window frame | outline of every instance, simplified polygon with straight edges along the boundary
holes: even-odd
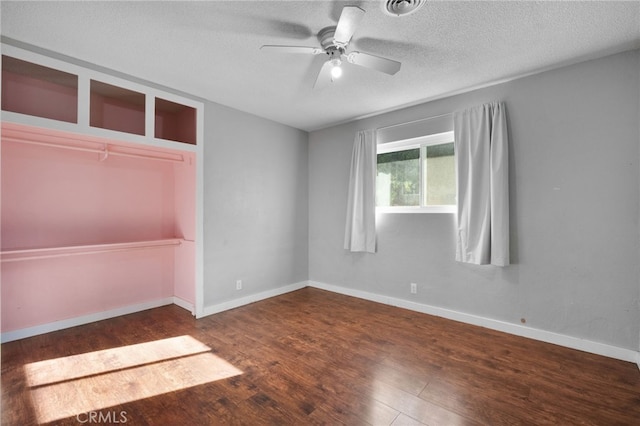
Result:
[[[419,173],[420,187],[420,203],[422,204],[425,198],[424,177],[424,168],[423,164],[424,160],[424,147],[445,144],[454,142],[454,131],[445,132],[433,134],[407,139],[377,144],[376,160],[378,154],[382,154],[420,148],[420,168]],[[429,206],[425,205],[415,206],[376,206],[376,213],[457,213],[457,204],[453,205],[435,205]],[[377,160],[376,162],[376,176],[377,174]]]

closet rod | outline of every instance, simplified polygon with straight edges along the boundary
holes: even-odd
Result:
[[[135,158],[143,158],[160,161],[177,162],[183,163],[185,161],[183,156],[180,154],[174,154],[180,156],[180,159],[171,158],[167,158],[143,154],[127,153],[116,151],[111,151],[108,149],[108,145],[104,145],[106,149],[100,150],[101,149],[80,147],[69,145],[46,142],[34,141],[23,139],[8,137],[4,136],[1,140],[9,142],[29,144],[42,146],[65,149],[101,154],[107,156],[117,156]]]
[[[68,145],[57,144],[42,142],[32,141],[14,138],[8,137],[2,137],[2,140],[5,141],[17,143],[22,143],[50,147],[62,148],[79,151],[85,152],[98,153],[104,153],[104,151],[93,148],[89,148],[79,147]]]
[[[418,119],[407,122],[390,125],[377,128],[376,131],[384,130],[396,127],[412,124],[423,121],[426,121],[434,119],[453,115],[453,113],[444,113],[446,114],[442,114],[430,117]]]
[[[168,239],[166,240],[146,241],[142,242],[124,243],[105,244],[78,246],[70,246],[49,248],[16,250],[1,252],[2,257],[1,262],[13,262],[31,260],[54,258],[93,254],[116,252],[128,251],[157,248],[172,246],[178,246],[182,244],[181,239]],[[6,256],[16,256],[6,258]],[[63,252],[65,251],[73,251],[71,252]]]

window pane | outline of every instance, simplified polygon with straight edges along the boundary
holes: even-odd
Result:
[[[429,206],[440,205],[456,205],[456,196],[454,150],[454,143],[447,143],[445,144],[433,145],[425,147],[424,164],[424,183],[426,199],[425,205]]]
[[[407,150],[382,154],[378,154],[377,159],[376,205],[381,206],[420,206],[420,148]]]

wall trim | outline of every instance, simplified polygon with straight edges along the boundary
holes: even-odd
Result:
[[[6,343],[12,341],[69,328],[107,319],[163,306],[175,303],[173,297],[172,297],[126,306],[109,310],[53,322],[12,331],[5,332],[0,334],[0,343]]]
[[[310,287],[423,313],[478,326],[515,335],[625,361],[636,363],[640,370],[640,352],[575,337],[505,322],[475,315],[373,293],[315,281],[303,281],[205,307],[201,317],[211,315],[291,292]],[[8,332],[0,333],[0,342],[4,343],[116,317],[167,305],[174,304],[194,314],[194,304],[175,296],[109,310]]]
[[[466,313],[377,294],[355,289],[313,281],[309,281],[309,286],[328,291],[419,312],[478,326],[536,340],[625,361],[637,363],[640,369],[640,353],[632,350],[552,332],[519,325]]]
[[[193,303],[179,297],[175,296],[174,296],[170,299],[172,299],[172,303],[184,309],[189,311],[193,315],[195,316],[195,308]]]
[[[309,286],[309,281],[302,281],[300,282],[257,293],[213,305],[205,306],[203,312],[203,316],[207,316],[253,303],[259,301],[301,289]]]
[[[12,331],[5,332],[0,334],[0,342],[4,343],[77,326],[159,307],[174,304],[190,312],[195,315],[195,309],[194,304],[176,296],[170,297],[95,313],[39,325]],[[205,313],[201,317],[217,313],[304,288],[308,286],[308,280],[296,283],[269,290],[218,304],[205,307],[203,311]]]

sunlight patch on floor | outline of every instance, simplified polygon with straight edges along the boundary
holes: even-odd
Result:
[[[239,375],[242,371],[210,352],[210,348],[190,336],[178,337],[38,362],[25,365],[25,371],[31,391],[31,395],[39,423],[46,423],[102,409]]]
[[[24,366],[26,376],[29,387],[34,387],[112,371],[151,363],[210,351],[209,347],[190,336],[185,335],[171,338],[86,353],[31,363]]]

